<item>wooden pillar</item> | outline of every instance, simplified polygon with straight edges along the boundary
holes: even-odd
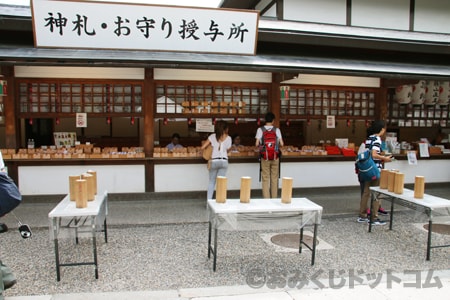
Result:
[[[280,82],[282,81],[282,77],[280,73],[272,73],[272,78],[271,89],[270,94],[271,96],[269,100],[270,105],[269,106],[269,111],[273,112],[274,113],[276,118],[275,119],[274,124],[277,128],[278,127],[280,126],[281,118],[281,107],[280,86]]]
[[[8,87],[7,96],[3,96],[4,111],[5,133],[5,144],[6,148],[17,149],[19,146],[19,140],[20,136],[18,128],[18,118],[16,118],[15,105],[15,89],[14,66],[0,66],[0,74],[4,76],[4,80],[6,80]]]
[[[155,86],[154,82],[153,69],[149,68],[145,68],[145,74],[143,96],[144,125],[143,132],[143,144],[144,150],[146,157],[150,157],[153,155],[154,141],[154,129],[155,99]],[[145,163],[146,168],[145,172],[146,180],[146,192],[154,192],[154,163]]]
[[[387,121],[388,115],[388,89],[385,87],[380,87],[380,88],[377,93],[376,97],[375,108],[375,114],[374,119],[384,120]]]

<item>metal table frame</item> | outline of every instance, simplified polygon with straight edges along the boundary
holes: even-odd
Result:
[[[75,201],[70,201],[70,198],[68,194],[49,214],[50,232],[54,242],[54,246],[56,267],[57,281],[60,281],[60,267],[69,266],[94,265],[95,269],[95,278],[98,279],[98,268],[97,249],[96,232],[104,232],[105,243],[107,243],[107,222],[106,218],[108,211],[108,195],[106,191],[102,195],[97,195],[93,201],[89,201],[87,208],[75,208]],[[91,234],[92,241],[93,261],[62,263],[60,262],[59,243],[58,236],[62,227],[73,229],[75,232],[75,241],[77,245],[79,240],[78,237],[79,233],[88,232]],[[80,231],[81,228],[87,228],[87,231]],[[63,220],[67,220],[67,224],[62,223]]]
[[[311,261],[311,265],[314,265],[316,252],[318,226],[321,220],[321,216],[323,208],[306,198],[292,198],[291,204],[281,204],[281,199],[252,199],[250,203],[240,203],[240,199],[231,199],[222,204],[218,203],[214,200],[208,200],[208,208],[209,212],[213,217],[209,219],[208,250],[208,260],[213,254],[213,271],[216,271],[218,239],[218,226],[213,224],[212,219],[220,218],[224,221],[222,217],[228,214],[234,214],[238,220],[242,216],[251,216],[258,217],[259,221],[268,221],[272,222],[284,218],[300,218],[306,213],[312,213],[313,217],[311,221],[313,226],[313,243],[311,247],[303,241],[303,230],[306,223],[300,225],[299,253],[302,253],[302,244],[312,251]],[[257,202],[262,205],[257,208],[251,207],[251,204]],[[263,217],[269,217],[265,220]]]
[[[433,213],[434,212],[439,209],[446,210],[450,215],[450,200],[425,194],[423,199],[414,198],[414,190],[404,189],[402,194],[398,194],[390,192],[386,189],[381,189],[378,187],[370,187],[371,193],[371,202],[370,207],[372,207],[373,202],[375,199],[386,200],[391,203],[390,210],[389,230],[392,230],[393,226],[394,210],[394,203],[414,210],[424,212],[428,218],[428,226],[429,224],[427,239],[426,260],[430,261],[431,249],[434,248],[450,247],[450,244],[446,245],[439,245],[431,246],[432,235]],[[372,225],[369,221],[369,227],[368,231],[372,232]]]

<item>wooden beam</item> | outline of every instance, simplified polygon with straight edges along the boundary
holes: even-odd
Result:
[[[7,81],[8,87],[7,96],[3,96],[4,113],[5,133],[5,144],[6,148],[14,149],[18,149],[20,144],[19,134],[17,134],[18,130],[18,122],[19,122],[16,118],[15,107],[16,107],[14,99],[15,99],[15,87],[14,66],[1,66],[0,69],[1,73],[4,77],[3,78]]]

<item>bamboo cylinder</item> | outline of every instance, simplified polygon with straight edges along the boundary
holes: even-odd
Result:
[[[218,176],[216,180],[216,202],[220,203],[224,203],[226,202],[227,190],[227,178],[223,176]]]
[[[76,195],[76,185],[75,187],[76,180],[80,179],[80,176],[78,175],[70,175],[69,178],[69,193],[70,201],[75,201]]]
[[[284,177],[283,176],[282,181],[281,201],[281,202],[287,204],[291,203],[292,195],[292,193],[293,179],[289,177]]]
[[[75,189],[76,193],[75,194],[75,198],[76,208],[86,208],[87,206],[88,196],[87,185],[87,181],[84,179],[77,179],[75,182]]]
[[[94,179],[93,175],[87,173],[83,173],[81,177],[87,181],[87,197],[88,201],[92,201],[95,199],[94,186]]]
[[[398,172],[396,173],[395,174],[394,192],[394,193],[399,194],[403,194],[404,184],[404,174],[399,172]]]
[[[422,199],[424,196],[425,181],[425,177],[423,176],[415,176],[414,193],[414,198]]]
[[[395,170],[390,170],[388,174],[388,191],[390,192],[394,192],[395,182],[395,174],[399,171]]]
[[[389,170],[385,169],[382,169],[380,175],[380,186],[379,184],[380,189],[387,189],[388,187],[388,182]]]
[[[243,203],[248,203],[250,202],[251,190],[251,177],[241,177],[240,199],[240,202]]]
[[[97,172],[93,170],[88,170],[87,173],[92,175],[94,179],[94,194],[97,195]]]

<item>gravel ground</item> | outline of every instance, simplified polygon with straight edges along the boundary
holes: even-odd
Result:
[[[344,277],[353,271],[360,276],[377,273],[402,272],[409,270],[450,270],[450,248],[438,248],[432,250],[430,262],[425,260],[427,232],[419,226],[426,221],[421,215],[408,210],[396,212],[394,230],[389,231],[388,225],[374,227],[372,233],[367,233],[367,225],[357,223],[354,216],[324,217],[318,232],[320,240],[332,246],[332,249],[317,249],[316,264],[311,266],[311,252],[307,249],[300,254],[292,252],[280,252],[263,240],[261,231],[219,231],[217,272],[212,272],[212,261],[207,258],[208,224],[204,222],[177,224],[167,224],[111,225],[108,231],[108,244],[98,234],[99,280],[95,279],[93,266],[61,267],[61,282],[56,281],[55,261],[53,243],[49,238],[48,228],[42,227],[33,229],[33,238],[23,240],[15,229],[0,235],[0,256],[4,263],[12,268],[18,280],[17,286],[5,292],[6,296],[44,295],[62,293],[161,290],[212,286],[243,285],[256,276],[266,276],[268,286],[272,277],[285,278],[296,276],[330,278],[330,271]],[[60,244],[61,261],[66,262],[93,257],[90,240],[83,237],[77,246],[72,239],[64,239]],[[450,244],[450,235],[433,234],[433,244]]]

